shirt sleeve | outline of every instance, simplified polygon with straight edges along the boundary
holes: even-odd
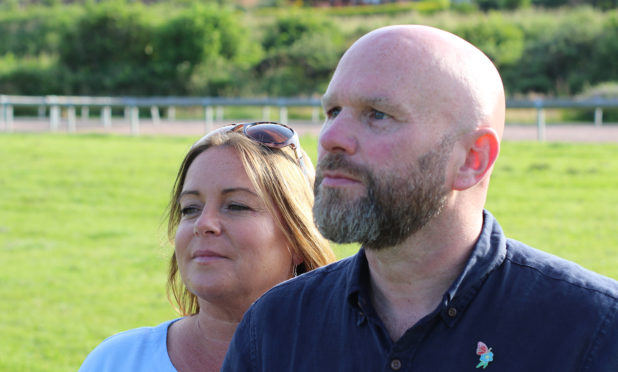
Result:
[[[598,330],[595,339],[586,359],[583,371],[614,372],[618,371],[618,301],[615,301],[609,309]]]
[[[237,328],[229,347],[222,367],[221,372],[244,372],[257,371],[256,361],[256,344],[254,334],[252,331],[252,306],[245,314],[241,322]]]

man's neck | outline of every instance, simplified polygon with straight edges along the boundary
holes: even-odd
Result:
[[[459,229],[455,223],[449,228],[440,228],[440,226],[449,226],[438,219],[427,225],[400,245],[379,250],[365,250],[370,270],[371,301],[386,327],[393,341],[398,340],[404,333],[421,319],[436,309],[449,287],[462,271],[477,239],[482,225],[482,215],[479,222],[472,229],[468,224]]]

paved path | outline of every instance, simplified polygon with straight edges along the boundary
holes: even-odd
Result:
[[[592,124],[575,124],[571,125],[551,124],[547,125],[545,132],[545,141],[550,142],[589,142],[593,143],[612,142],[618,142],[618,125],[614,123],[596,127]],[[155,126],[151,120],[140,120],[139,135],[169,135],[198,136],[204,134],[206,129],[203,121],[195,120],[173,121],[163,120]],[[115,120],[110,128],[104,128],[98,120],[91,119],[86,121],[78,120],[76,127],[76,133],[109,133],[131,135],[131,128],[128,122],[124,120]],[[535,125],[525,125],[507,124],[504,134],[505,141],[533,141],[538,139],[537,129]],[[47,120],[29,119],[18,119],[13,122],[13,132],[40,132],[49,131],[49,124]],[[305,121],[292,121],[291,126],[296,129],[299,134],[311,133],[317,135],[320,129],[320,125]],[[57,131],[62,132],[68,132],[67,123],[63,121]],[[4,123],[0,123],[0,132],[6,130]],[[226,123],[217,123],[216,126]]]

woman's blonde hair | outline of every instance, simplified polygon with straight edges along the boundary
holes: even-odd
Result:
[[[287,148],[279,149],[268,148],[239,133],[231,132],[221,132],[198,141],[185,156],[177,175],[168,208],[168,239],[173,242],[181,217],[179,198],[183,188],[188,169],[197,156],[211,147],[226,146],[237,151],[248,177],[284,234],[292,253],[302,258],[302,262],[296,269],[298,275],[335,261],[335,256],[327,241],[319,232],[313,221],[312,208],[314,200],[313,190],[314,170],[307,155],[303,152],[305,173],[301,169],[293,152]],[[181,280],[175,252],[170,259],[167,287],[168,298],[182,316],[196,314],[200,309],[196,296],[188,290]]]

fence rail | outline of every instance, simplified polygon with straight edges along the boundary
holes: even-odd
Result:
[[[279,120],[287,123],[287,111],[289,107],[312,107],[312,121],[318,124],[321,101],[316,98],[235,98],[213,97],[97,97],[75,96],[28,96],[0,95],[0,130],[12,131],[14,127],[14,107],[37,107],[41,116],[49,112],[49,127],[51,131],[58,130],[61,121],[62,109],[66,112],[67,127],[70,132],[75,131],[77,118],[76,107],[80,107],[83,119],[89,117],[89,108],[97,108],[101,110],[101,120],[104,127],[112,127],[112,108],[124,108],[125,118],[129,120],[132,134],[139,135],[139,108],[150,108],[150,116],[155,124],[159,122],[161,108],[166,108],[168,119],[175,120],[175,107],[199,107],[203,109],[205,130],[208,131],[212,129],[215,118],[223,118],[223,108],[229,106],[257,106],[263,108],[263,117],[267,118],[270,107],[279,108]],[[558,108],[594,109],[594,126],[603,126],[603,109],[618,108],[618,99],[593,98],[584,100],[572,99],[537,99],[531,100],[507,99],[507,108],[519,109],[532,108],[537,110],[537,138],[542,141],[545,137],[545,109]]]

